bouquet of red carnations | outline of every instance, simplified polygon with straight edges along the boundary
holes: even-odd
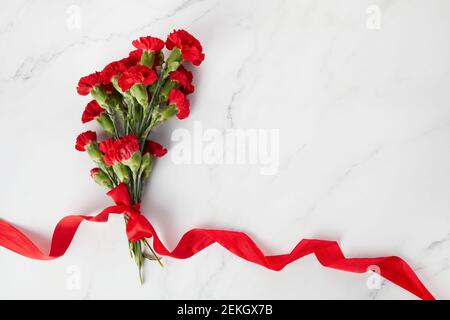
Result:
[[[110,63],[100,72],[96,72],[80,79],[77,90],[80,95],[92,94],[93,100],[88,103],[82,116],[82,123],[97,120],[107,137],[101,142],[97,142],[97,134],[91,130],[78,135],[76,149],[87,152],[96,165],[91,171],[92,178],[100,185],[108,189],[108,194],[116,203],[94,216],[84,215],[68,215],[61,219],[56,226],[53,234],[49,253],[45,253],[23,232],[12,224],[0,218],[0,246],[29,258],[43,260],[55,259],[64,255],[82,221],[106,222],[110,214],[124,214],[130,251],[138,267],[139,277],[143,282],[142,269],[145,259],[156,260],[162,265],[159,255],[180,259],[187,259],[216,242],[236,256],[269,269],[279,271],[289,264],[309,254],[314,254],[323,266],[351,272],[364,273],[375,268],[381,275],[423,299],[435,299],[407,263],[397,256],[366,258],[346,258],[335,240],[303,239],[288,254],[266,255],[248,235],[242,232],[226,230],[196,228],[185,233],[173,250],[168,250],[151,224],[140,212],[139,205],[145,182],[150,176],[155,158],[162,156],[168,151],[155,141],[149,140],[152,129],[175,116],[182,120],[190,114],[189,101],[186,96],[194,91],[192,73],[183,66],[184,61],[199,66],[204,58],[202,47],[197,39],[183,29],[171,33],[165,42],[155,37],[142,37],[132,42],[135,49],[126,58]],[[165,46],[169,50],[167,60],[162,50]],[[148,241],[151,237],[152,246]]]
[[[76,150],[86,151],[97,167],[91,169],[91,177],[101,186],[111,190],[122,183],[126,185],[134,206],[139,204],[145,182],[150,176],[155,158],[163,156],[168,151],[158,143],[149,139],[153,129],[175,116],[180,120],[189,116],[190,104],[186,96],[194,92],[192,73],[186,69],[183,63],[188,62],[197,66],[205,59],[200,42],[185,30],[172,31],[165,42],[161,39],[149,36],[131,42],[136,49],[125,58],[106,65],[101,72],[95,72],[80,79],[77,88],[79,94],[85,96],[90,94],[93,100],[88,103],[82,115],[82,122],[87,123],[95,119],[109,138],[98,143],[96,131],[87,131],[79,135],[76,140]],[[129,240],[130,252],[138,267],[140,278],[142,283],[142,267],[145,259],[156,260],[162,265],[161,261],[145,238],[134,242]],[[169,51],[166,56],[162,50],[165,46]],[[125,220],[128,224],[129,217],[126,213]],[[151,252],[146,252],[146,248]]]

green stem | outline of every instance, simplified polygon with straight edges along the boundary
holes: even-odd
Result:
[[[164,66],[160,72],[160,73],[156,87],[148,106],[147,113],[142,112],[139,119],[137,119],[136,114],[135,105],[128,105],[127,123],[124,126],[129,128],[125,131],[131,131],[137,135],[140,143],[141,151],[144,149],[146,140],[151,131],[151,130],[155,123],[152,115],[162,87],[166,66]],[[138,267],[139,277],[142,284],[143,281],[142,268],[146,254],[143,247],[147,246],[151,253],[161,266],[163,267],[161,260],[145,238],[141,240],[134,242],[129,241],[130,253],[133,257]],[[144,183],[143,184],[142,173],[133,172],[132,181],[129,185],[129,190],[135,204],[140,202]],[[125,220],[128,224],[128,218],[125,214]]]
[[[150,245],[146,239],[143,239],[143,240],[145,244],[150,250],[152,253],[152,254],[154,257],[158,262],[161,267],[165,267],[164,266],[160,258],[153,249]]]
[[[116,122],[115,115],[111,108],[111,107],[108,106],[106,109],[106,111],[108,115],[111,119],[113,126],[114,132],[114,136],[115,138],[119,138],[119,135]]]
[[[148,112],[148,113],[144,118],[139,129],[140,136],[143,132],[142,131],[146,130],[149,125],[150,125],[155,102],[159,96],[162,85],[165,79],[164,80],[164,75],[166,68],[167,70],[167,65],[163,65],[165,66],[161,69],[160,73],[155,90],[149,103]]]

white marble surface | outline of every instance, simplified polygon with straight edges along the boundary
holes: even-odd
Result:
[[[75,135],[87,127],[80,125],[80,116],[87,99],[76,95],[75,88],[78,78],[127,53],[131,40],[144,34],[164,37],[173,28],[186,28],[202,41],[207,58],[195,74],[196,93],[192,97],[192,116],[185,121],[173,121],[155,134],[170,150],[172,130],[181,127],[191,130],[196,120],[206,128],[243,128],[280,129],[280,167],[276,175],[264,176],[252,165],[176,165],[168,156],[160,160],[146,192],[143,209],[171,248],[185,231],[194,227],[225,227],[249,232],[268,253],[288,252],[303,236],[338,240],[347,256],[400,255],[409,262],[436,297],[450,299],[450,61],[450,3],[445,0],[245,1],[194,0],[148,1],[3,1],[0,13],[0,134],[1,156],[0,216],[28,231],[44,248],[57,220],[70,213],[93,213],[110,204],[103,191],[89,179],[90,160],[73,149]],[[187,261],[166,260],[166,268],[161,270],[157,264],[146,263],[146,284],[140,287],[134,264],[129,258],[122,219],[114,216],[108,224],[83,224],[66,256],[53,262],[30,261],[0,248],[0,298],[71,298],[80,299],[113,298],[161,299],[174,298],[262,298],[415,299],[412,295],[385,281],[378,290],[366,286],[367,276],[321,268],[312,255],[289,266],[278,274],[240,260],[215,245]],[[376,5],[381,11],[380,29],[369,29],[374,14],[369,5]],[[67,286],[79,270],[80,288]],[[80,9],[80,28],[71,18]]]

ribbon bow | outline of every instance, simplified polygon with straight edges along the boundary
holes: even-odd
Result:
[[[133,242],[146,238],[152,237],[153,233],[153,228],[147,219],[141,214],[140,209],[140,202],[132,206],[132,201],[127,186],[122,183],[115,188],[108,192],[107,195],[111,197],[117,205],[106,208],[112,212],[116,212],[125,214],[128,218],[128,221],[126,225],[126,231],[128,239]]]
[[[360,273],[365,273],[373,266],[377,266],[380,271],[380,275],[422,299],[435,299],[407,263],[400,258],[395,256],[371,258],[346,258],[336,241],[312,239],[302,239],[289,254],[266,256],[251,238],[246,233],[226,230],[192,229],[184,234],[173,251],[169,251],[163,244],[152,225],[140,212],[139,204],[133,205],[126,185],[121,184],[106,194],[113,199],[116,204],[105,209],[96,216],[72,215],[64,217],[56,226],[52,237],[50,253],[45,254],[26,236],[18,229],[4,220],[0,220],[0,245],[19,254],[33,259],[50,260],[63,256],[70,244],[80,223],[84,220],[95,222],[107,222],[110,214],[124,214],[128,216],[128,222],[126,228],[128,239],[134,241],[152,237],[154,250],[160,255],[181,259],[186,259],[194,255],[212,244],[217,243],[238,257],[275,271],[281,270],[287,265],[309,254],[314,254],[323,266],[349,272]]]

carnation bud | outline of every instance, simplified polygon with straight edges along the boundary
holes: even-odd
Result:
[[[109,177],[104,171],[99,168],[95,168],[91,170],[91,176],[97,184],[108,189],[112,189],[113,188],[113,184]]]
[[[144,179],[148,178],[150,175],[154,161],[154,158],[150,156],[150,154],[149,153],[145,153],[142,157],[142,161],[140,169],[140,173],[142,173]]]
[[[109,115],[105,112],[103,112],[98,118],[97,116],[97,121],[100,125],[108,134],[113,135],[114,135],[114,126],[112,121]]]
[[[101,163],[103,160],[103,156],[101,152],[98,147],[98,144],[94,142],[92,142],[86,145],[86,150],[89,155],[93,161],[97,163]]]
[[[145,86],[141,84],[136,84],[131,87],[130,92],[133,97],[136,98],[136,99],[143,108],[147,108],[148,106],[148,94]]]
[[[142,160],[142,156],[140,152],[138,152],[140,151],[136,152],[127,160],[123,162],[126,165],[130,168],[133,174],[136,174],[138,171],[141,165]]]
[[[153,68],[155,58],[155,54],[154,51],[143,51],[141,57],[140,64],[148,67],[149,68]]]
[[[91,94],[94,99],[101,105],[105,105],[108,96],[106,92],[103,88],[99,86],[95,86],[91,91]]]
[[[116,175],[117,175],[121,183],[127,183],[130,181],[131,177],[131,173],[129,168],[123,164],[122,163],[118,163],[113,166],[113,170]]]

